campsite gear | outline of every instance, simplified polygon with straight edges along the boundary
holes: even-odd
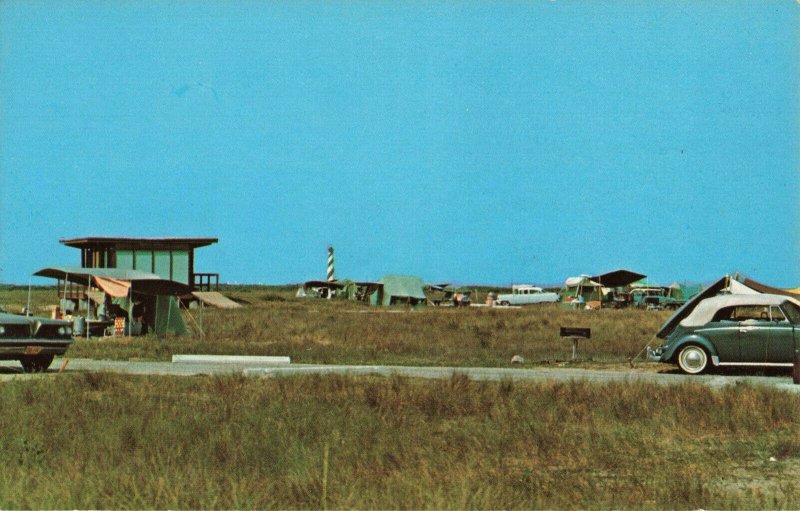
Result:
[[[86,332],[86,318],[82,317],[83,316],[79,316],[74,318],[73,323],[73,330],[75,337],[79,337],[83,336]]]
[[[125,333],[129,324],[135,325],[131,330],[135,333],[143,328],[142,322],[134,322],[134,305],[141,310],[136,315],[143,317],[144,323],[157,335],[173,334],[181,335],[187,332],[175,297],[191,293],[191,286],[180,282],[164,279],[156,274],[135,270],[111,268],[48,267],[37,271],[34,275],[54,278],[65,281],[64,292],[67,293],[67,283],[76,285],[80,294],[84,293],[87,287],[96,287],[103,290],[110,298],[110,304],[123,311],[127,317]],[[107,323],[92,321],[94,331],[102,332],[105,327],[112,324],[110,319]]]

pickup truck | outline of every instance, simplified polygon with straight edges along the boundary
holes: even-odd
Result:
[[[499,294],[494,304],[503,306],[512,305],[525,305],[541,303],[554,303],[559,301],[559,295],[554,292],[546,292],[540,287],[529,285],[512,285],[512,293],[508,294]]]

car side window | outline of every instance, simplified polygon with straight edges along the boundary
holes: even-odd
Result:
[[[787,301],[782,304],[783,309],[790,322],[794,324],[800,324],[800,307],[794,303]]]
[[[770,309],[771,320],[774,322],[788,322],[786,317],[779,307],[775,306],[771,306]]]
[[[760,305],[744,305],[742,306],[737,306],[735,312],[735,317],[736,321],[748,321],[752,320],[757,321],[764,321],[768,322],[770,320],[769,307]]]
[[[729,321],[735,321],[734,317],[735,307],[724,307],[717,311],[712,319],[712,322]]]

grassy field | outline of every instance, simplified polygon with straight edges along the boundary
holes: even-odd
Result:
[[[207,309],[184,312],[187,325],[202,324],[205,335],[170,337],[113,338],[81,340],[67,352],[72,357],[168,360],[173,353],[288,355],[297,363],[397,364],[405,365],[507,366],[514,355],[522,355],[530,365],[571,363],[571,343],[559,338],[559,326],[582,326],[592,328],[592,339],[579,344],[580,365],[601,366],[627,365],[627,359],[639,354],[669,313],[638,310],[571,311],[549,304],[517,309],[482,308],[376,308],[345,301],[294,298],[294,287],[233,287],[225,290],[226,294],[245,303],[244,308],[232,310]],[[27,288],[0,288],[0,301],[11,310],[20,310],[27,302]],[[47,304],[55,302],[55,288],[41,288],[32,292],[32,310],[42,312]]]
[[[642,384],[623,384],[471,382],[460,376],[444,381],[369,378],[305,377],[286,379],[246,379],[242,377],[139,377],[93,373],[56,375],[0,384],[0,408],[15,412],[0,414],[0,445],[5,461],[0,467],[0,508],[106,508],[213,509],[268,508],[334,509],[669,508],[798,508],[800,504],[800,396],[746,386],[714,390],[692,385],[661,387]]]
[[[564,508],[718,508],[779,509],[800,507],[800,396],[741,384],[716,391],[694,384],[667,387],[639,384],[473,382],[458,376],[446,381],[318,376],[270,379],[234,377],[147,377],[92,373],[51,374],[0,383],[0,407],[10,413],[0,414],[0,447],[7,460],[0,467],[0,508],[322,508],[435,509]],[[290,355],[294,362],[471,366],[507,366],[513,355],[523,355],[529,365],[572,364],[593,367],[622,367],[647,344],[669,313],[634,310],[567,311],[556,305],[514,309],[465,308],[382,309],[347,302],[295,299],[293,288],[238,287],[225,292],[246,305],[238,310],[185,310],[186,323],[202,322],[206,336],[81,339],[67,352],[70,357],[167,360],[172,353]],[[559,325],[592,327],[592,340],[580,343],[580,362],[568,362],[572,346],[558,337]],[[28,303],[27,288],[0,287],[0,303],[15,312]],[[41,288],[31,294],[32,309],[41,315],[54,300],[55,288]],[[650,371],[665,368],[657,364],[638,364]]]

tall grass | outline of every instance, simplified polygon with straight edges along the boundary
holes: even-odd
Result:
[[[514,355],[521,355],[531,364],[565,363],[571,360],[571,343],[559,337],[559,326],[583,326],[592,328],[592,340],[579,342],[579,364],[603,365],[624,364],[628,358],[637,355],[650,340],[669,313],[638,310],[610,310],[582,311],[566,310],[557,305],[540,305],[517,309],[477,308],[430,308],[415,309],[371,307],[346,301],[294,298],[291,287],[237,286],[225,291],[230,296],[246,304],[243,308],[232,310],[210,309],[184,311],[187,325],[201,322],[206,335],[202,338],[196,330],[192,336],[159,338],[153,337],[80,340],[68,353],[73,357],[167,360],[173,353],[192,353],[262,355],[288,355],[296,362],[319,363],[484,366],[506,366]],[[27,301],[27,289],[0,289],[0,301],[15,310]],[[54,288],[33,290],[34,308],[42,309],[49,301],[54,302],[55,292]]]
[[[0,407],[16,412],[0,414],[0,448],[5,455],[0,470],[0,508],[323,508],[429,509],[435,508],[798,508],[800,501],[796,472],[800,466],[800,397],[745,385],[716,391],[693,385],[669,387],[635,384],[473,382],[458,376],[444,381],[316,376],[280,379],[136,377],[91,373],[0,384]],[[323,476],[327,451],[327,479]]]

